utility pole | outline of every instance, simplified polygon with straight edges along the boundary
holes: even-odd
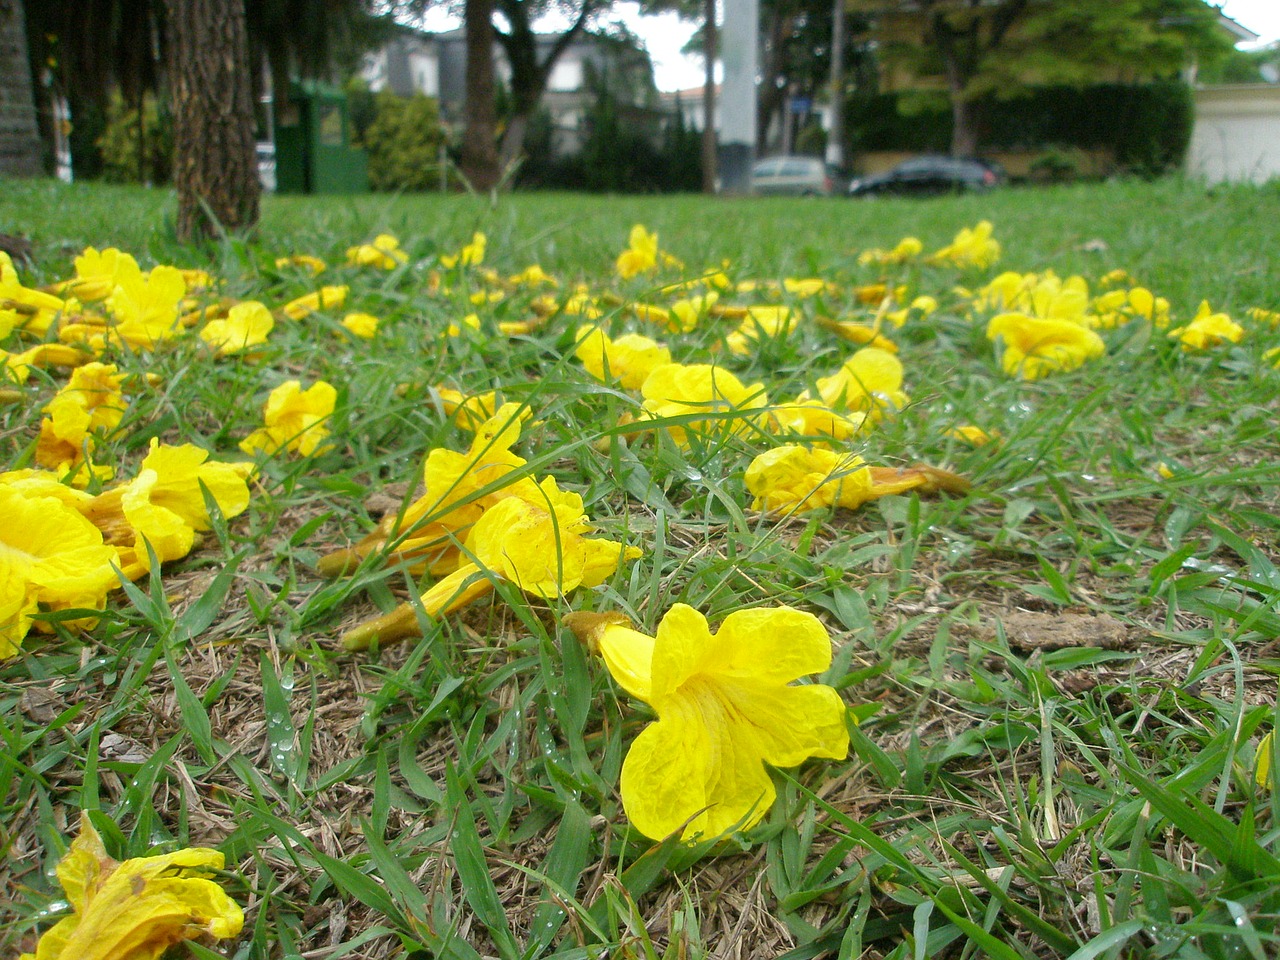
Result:
[[[719,160],[723,193],[749,194],[751,185],[751,168],[754,160],[757,129],[757,104],[756,77],[758,64],[759,0],[726,0],[721,55],[724,71],[721,102],[721,124]]]

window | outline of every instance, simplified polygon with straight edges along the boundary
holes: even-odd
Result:
[[[562,92],[570,92],[579,90],[583,85],[583,66],[581,61],[577,60],[572,61],[561,59],[555,66],[548,81],[548,90]]]

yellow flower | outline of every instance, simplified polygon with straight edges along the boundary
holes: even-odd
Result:
[[[808,399],[773,407],[769,412],[780,432],[807,437],[829,437],[834,440],[847,440],[866,430],[872,423],[867,414],[862,412],[842,412],[835,410],[820,400]]]
[[[421,596],[422,609],[431,617],[442,616],[493,590],[495,579],[507,580],[523,591],[547,599],[557,598],[579,586],[594,587],[606,580],[624,558],[639,557],[639,550],[610,540],[588,538],[589,522],[578,494],[559,490],[553,478],[547,477],[536,488],[503,498],[486,510],[467,533],[465,557],[454,571]],[[347,650],[364,649],[376,639],[385,644],[419,634],[417,614],[411,605],[405,604],[390,613],[358,626],[342,637]]]
[[[532,264],[523,271],[508,278],[509,284],[531,287],[544,286],[558,287],[559,283],[556,278],[546,273],[540,265]]]
[[[0,339],[7,337],[13,329],[19,329],[41,337],[49,330],[56,318],[64,312],[67,306],[64,300],[52,294],[22,286],[7,254],[0,252],[0,324]]]
[[[454,389],[442,386],[434,388],[439,395],[444,414],[453,418],[456,425],[463,429],[476,432],[495,416],[499,408],[497,392],[492,390],[470,395],[466,395]],[[528,409],[521,411],[520,416],[522,420],[528,415]]]
[[[737,329],[726,336],[725,341],[730,352],[739,356],[747,356],[763,340],[772,340],[784,337],[794,328],[795,316],[790,307],[775,305],[758,305],[749,307],[746,316]]]
[[[781,286],[784,291],[802,299],[814,296],[821,293],[833,294],[839,291],[836,285],[821,278],[784,278]]]
[[[1129,306],[1135,316],[1146,319],[1159,329],[1166,329],[1170,322],[1170,304],[1166,298],[1154,296],[1150,291],[1142,287],[1134,287],[1128,294]]]
[[[114,326],[107,332],[111,342],[123,343],[135,348],[152,349],[159,343],[175,338],[183,330],[179,322],[179,306],[187,290],[185,278],[180,270],[171,266],[157,266],[150,271],[146,278],[130,277],[124,282],[118,281],[114,290],[107,299],[106,306],[114,321]]]
[[[1263,355],[1264,359],[1278,369],[1280,369],[1280,347],[1267,349]]]
[[[16,654],[31,624],[31,618],[41,604],[53,610],[75,608],[102,609],[107,591],[120,583],[111,565],[116,560],[115,551],[103,543],[102,533],[62,498],[34,493],[27,495],[11,484],[0,484],[0,660]]]
[[[294,266],[307,270],[313,276],[323,272],[327,269],[326,263],[320,258],[305,254],[300,254],[277,258],[274,263],[277,269]]]
[[[678,603],[664,615],[654,638],[601,616],[571,615],[565,622],[602,658],[617,683],[630,695],[651,705],[659,718],[644,729],[630,747],[620,775],[624,811],[638,831],[655,840],[679,833],[682,839],[711,838],[752,827],[765,815],[777,796],[765,765],[793,767],[812,757],[843,759],[848,753],[847,710],[836,690],[823,684],[793,685],[794,680],[829,668],[833,652],[827,631],[813,615],[784,606],[731,613],[713,635],[702,613]]]
[[[754,498],[752,509],[766,511],[804,512],[835,506],[853,510],[870,499],[916,490],[923,493],[935,493],[941,490],[964,493],[970,486],[964,479],[947,471],[921,464],[901,470],[866,466],[860,457],[824,449],[810,449],[797,445],[784,445],[757,455],[747,469],[744,483]]]
[[[1020,274],[1010,271],[1001,274],[980,290],[973,304],[975,311],[1020,312],[1033,317],[1066,320],[1082,324],[1087,323],[1085,313],[1088,306],[1088,285],[1082,277],[1073,276],[1063,281],[1052,270],[1041,273]]]
[[[947,436],[961,440],[974,446],[982,446],[998,438],[999,434],[995,432],[989,432],[978,426],[966,423],[945,432]]]
[[[360,266],[372,266],[387,270],[391,270],[408,259],[408,255],[400,248],[398,238],[389,234],[381,234],[370,244],[365,244],[348,248],[346,252],[348,264]]]
[[[853,354],[834,375],[816,380],[819,396],[824,404],[833,408],[869,412],[878,415],[886,409],[903,409],[910,400],[903,390],[903,367],[901,361],[891,352],[875,347],[867,347]],[[807,390],[798,397],[801,403],[811,400]]]
[[[1203,301],[1195,317],[1185,326],[1169,331],[1168,336],[1181,342],[1183,351],[1201,350],[1227,343],[1239,343],[1244,334],[1243,328],[1230,319],[1226,313],[1212,313],[1207,301]]]
[[[225,518],[230,519],[247,509],[250,497],[246,479],[252,471],[252,464],[210,461],[208,452],[193,445],[163,446],[154,437],[135,479],[99,495],[81,506],[81,512],[101,530],[107,543],[117,547],[122,573],[135,580],[151,569],[147,543],[161,563],[185,557],[193,547],[196,533],[210,530],[210,519],[205,500],[206,489]]]
[[[119,373],[115,365],[93,362],[75,369],[67,382],[43,409],[47,415],[42,421],[36,449],[36,462],[41,466],[63,473],[83,462],[87,450],[92,451],[97,439],[109,434],[119,426],[128,405],[121,390],[125,375]]]
[[[1254,779],[1259,787],[1265,789],[1272,789],[1271,773],[1274,731],[1270,731],[1261,738],[1255,754],[1255,760]]]
[[[450,323],[445,333],[451,337],[457,337],[461,335],[464,327],[472,330],[479,331],[481,327],[481,323],[477,314],[472,313],[463,317],[460,325],[457,323]]]
[[[896,344],[881,334],[881,323],[878,315],[873,323],[865,323],[849,320],[838,320],[823,316],[814,317],[816,325],[847,341],[864,346],[869,346],[895,354],[899,350]],[[907,311],[900,312],[904,321]],[[890,314],[884,314],[886,320]]]
[[[76,277],[59,285],[59,292],[65,292],[84,302],[102,300],[111,295],[118,284],[128,286],[142,281],[142,272],[133,256],[114,248],[107,248],[99,252],[95,247],[88,247],[75,260]]]
[[[219,356],[230,356],[266,342],[275,322],[269,310],[261,302],[247,301],[238,303],[231,307],[226,318],[210,320],[200,332],[200,338],[216,350]]]
[[[370,314],[361,312],[353,312],[346,315],[341,324],[347,331],[356,336],[365,339],[371,339],[376,336],[380,318]]]
[[[624,279],[631,279],[639,274],[651,272],[657,268],[658,256],[658,237],[656,233],[649,233],[641,224],[635,224],[630,232],[628,248],[619,255],[616,262],[617,273]]]
[[[575,354],[592,376],[603,382],[615,377],[626,389],[639,389],[656,366],[671,363],[670,351],[667,347],[639,334],[626,334],[611,340],[600,327],[585,326],[578,329]]]
[[[759,420],[759,416],[768,405],[768,397],[760,383],[745,386],[729,371],[707,364],[687,365],[671,363],[655,367],[641,386],[645,414],[648,419],[665,419],[700,413],[712,413],[716,418],[666,426],[673,438],[682,446],[687,445],[687,430],[717,434],[727,431],[736,434],[744,431]]]
[[[673,332],[689,332],[696,328],[701,320],[706,316],[719,299],[720,294],[715,290],[709,290],[704,294],[680,299],[673,302],[670,307],[671,320],[670,325]]]
[[[895,265],[905,263],[919,256],[923,249],[923,244],[919,239],[910,236],[902,239],[892,250],[870,249],[861,253],[858,258],[859,265]]]
[[[1095,331],[1072,321],[1032,317],[1019,313],[1005,313],[993,317],[987,327],[987,338],[993,341],[999,340],[1004,345],[1001,360],[1004,373],[1027,380],[1037,379],[1054,372],[1073,370],[1105,353],[1105,344]]]
[[[1268,325],[1273,329],[1280,327],[1280,311],[1267,310],[1259,307],[1253,307],[1246,310],[1246,315],[1252,320],[1260,324],[1264,323]]]
[[[486,250],[487,238],[483,233],[477,232],[473,234],[472,241],[461,249],[457,254],[440,256],[440,262],[445,268],[450,269],[460,264],[464,266],[478,266],[483,262]]]
[[[304,392],[298,380],[289,380],[281,384],[272,391],[264,407],[265,427],[255,431],[240,443],[241,450],[252,455],[261,451],[271,454],[283,448],[306,456],[322,453],[331,448],[321,446],[328,434],[327,422],[333,413],[337,394],[335,388],[324,381],[318,381]]]
[[[983,220],[972,229],[966,228],[961,229],[951,243],[935,252],[926,258],[926,262],[947,264],[962,268],[970,267],[985,268],[989,267],[999,260],[1001,250],[1000,245],[993,237],[993,225],[988,221]]]
[[[224,868],[223,854],[207,848],[186,848],[170,854],[130,859],[120,864],[108,857],[102,842],[86,814],[82,813],[79,834],[57,868],[59,880],[74,912],[43,934],[34,954],[24,954],[19,960],[157,960],[170,946],[206,935],[220,940],[237,937],[245,921],[241,909],[210,876]]]
[[[341,307],[345,302],[350,288],[345,285],[332,285],[323,287],[318,291],[298,297],[283,306],[280,311],[290,319],[299,320],[320,309]]]
[[[4,370],[11,382],[21,384],[27,381],[32,367],[46,368],[52,366],[75,368],[88,362],[91,355],[71,346],[59,343],[39,343],[19,353],[13,353],[0,349],[0,369]]]

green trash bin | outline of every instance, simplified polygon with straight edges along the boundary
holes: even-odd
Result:
[[[368,192],[367,157],[363,150],[350,144],[350,124],[346,94],[338,89],[315,83],[291,83],[289,104],[277,112],[275,131],[277,193],[347,194]]]

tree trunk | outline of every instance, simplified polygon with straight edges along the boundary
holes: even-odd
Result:
[[[466,88],[464,112],[464,131],[462,149],[462,172],[475,190],[489,191],[497,185],[500,175],[495,139],[495,86],[493,62],[494,31],[492,21],[494,0],[466,0],[464,18],[466,42]]]
[[[833,25],[829,84],[830,118],[825,156],[827,164],[842,168],[845,162],[844,149],[844,95],[845,89],[844,68],[845,26],[845,0],[834,0],[832,13]]]
[[[717,174],[717,131],[715,121],[715,91],[714,68],[717,52],[716,0],[704,0],[704,62],[705,68],[703,94],[703,125],[701,145],[702,173],[702,191],[708,194],[716,194]]]
[[[251,229],[258,221],[260,192],[254,140],[254,121],[243,0],[168,0],[168,35],[171,66],[169,71],[174,131],[174,180],[178,196],[177,234],[180,240],[186,241],[215,235],[219,228],[236,231]]]
[[[499,165],[501,170],[506,171],[520,159],[523,150],[525,138],[531,117],[531,112],[517,112],[512,115],[508,121],[501,140],[499,155]]]
[[[42,149],[37,126],[30,66],[27,51],[25,15],[22,0],[0,0],[0,175],[15,176],[35,176],[42,172]]]

